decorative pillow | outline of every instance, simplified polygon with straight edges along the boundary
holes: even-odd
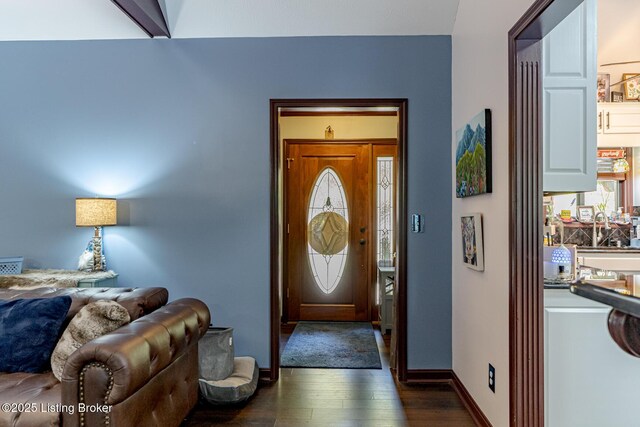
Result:
[[[38,373],[48,370],[50,357],[58,339],[63,324],[72,301],[69,295],[49,298],[19,299],[0,301],[0,354],[0,372],[19,372]]]
[[[130,322],[130,316],[127,310],[121,305],[114,301],[101,300],[86,305],[75,315],[62,335],[51,356],[51,366],[54,376],[59,380],[61,380],[65,363],[70,355],[85,344],[90,341],[117,329],[122,326]]]

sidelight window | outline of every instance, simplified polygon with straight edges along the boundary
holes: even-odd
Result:
[[[393,257],[393,240],[394,242],[393,217],[394,208],[393,201],[394,192],[393,179],[393,157],[377,157],[377,257],[377,261],[386,261],[391,262]]]

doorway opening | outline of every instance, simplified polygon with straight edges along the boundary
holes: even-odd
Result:
[[[395,321],[391,352],[395,359],[390,367],[403,382],[406,378],[406,100],[387,99],[353,100],[271,100],[271,347],[270,380],[278,380],[281,360],[281,329],[287,337],[292,325],[302,321],[377,322],[380,317],[379,308],[384,296],[384,288],[378,288],[380,266],[392,266],[394,279]],[[353,123],[355,119],[388,128],[392,122],[392,134],[362,137],[347,126],[331,126],[332,121],[338,124]],[[313,133],[300,129],[313,123]]]

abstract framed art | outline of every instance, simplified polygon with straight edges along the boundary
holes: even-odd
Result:
[[[461,232],[462,254],[462,260],[465,266],[478,271],[484,271],[484,258],[483,241],[482,216],[479,212],[461,215]]]
[[[609,102],[611,94],[610,83],[610,74],[604,73],[597,73],[597,102]]]
[[[456,198],[462,198],[492,192],[491,143],[491,113],[490,109],[485,109],[474,117],[460,129],[456,133],[456,152],[455,156],[456,162]]]

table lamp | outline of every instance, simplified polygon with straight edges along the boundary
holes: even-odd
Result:
[[[117,208],[116,199],[112,198],[76,198],[76,227],[94,227],[95,231],[93,239],[93,271],[102,271],[106,269],[103,263],[102,236],[102,226],[112,226],[117,224]]]
[[[552,263],[556,264],[558,268],[558,277],[560,278],[571,277],[572,255],[568,248],[562,244],[559,248],[555,249],[552,253],[551,259]]]
[[[560,227],[560,246],[552,252],[551,259],[552,263],[556,264],[558,268],[557,277],[562,278],[569,278],[572,276],[571,272],[572,260],[572,256],[571,252],[564,244],[564,224],[562,221],[559,223]]]

